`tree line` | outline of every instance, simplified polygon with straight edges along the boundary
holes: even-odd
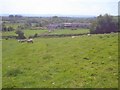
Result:
[[[26,27],[28,28],[33,27],[44,27],[50,24],[54,24],[58,23],[56,24],[65,23],[89,23],[94,20],[94,17],[83,18],[81,17],[60,17],[56,16],[48,17],[28,17],[17,15],[8,15],[10,16],[6,16],[2,17],[3,24],[4,22],[6,25],[10,23],[13,24],[19,24],[20,28],[21,27],[27,28]]]
[[[12,26],[8,26],[8,27],[3,24],[2,25],[2,31],[5,31],[3,32],[7,31],[11,31],[15,30]]]
[[[60,17],[56,16],[50,17],[24,17],[20,15],[10,15],[7,17],[3,17],[2,20],[3,20],[2,27],[2,31],[11,31],[15,30],[15,29],[15,28],[11,26],[7,26],[7,24],[18,24],[17,28],[16,30],[27,29],[29,29],[33,27],[45,27],[47,25],[57,23],[57,24],[62,23],[67,23],[65,22],[72,23],[91,23],[91,25],[89,29],[90,29],[90,33],[96,34],[99,33],[105,33],[118,32],[118,27],[120,23],[118,23],[118,22],[120,18],[118,20],[118,17],[113,16],[106,14],[104,15],[100,15],[96,17],[92,18],[94,17],[90,18],[81,18],[65,17]]]

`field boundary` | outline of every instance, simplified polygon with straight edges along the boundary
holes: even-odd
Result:
[[[90,33],[84,33],[82,34],[44,34],[36,36],[38,37],[66,37],[75,36],[86,35]]]
[[[64,37],[77,36],[86,35],[90,33],[84,33],[82,34],[44,34],[38,35],[34,37],[35,36],[30,36],[31,38],[35,38],[44,37],[42,38],[46,37],[48,38],[51,37]],[[3,39],[8,38],[17,39],[17,36],[11,36],[13,35],[9,36],[2,36]]]

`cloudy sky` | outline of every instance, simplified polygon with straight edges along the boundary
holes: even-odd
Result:
[[[0,14],[32,14],[36,15],[49,14],[53,14],[58,15],[56,14],[63,15],[96,15],[103,14],[107,13],[113,15],[117,15],[118,13],[118,1],[120,0],[0,0]]]

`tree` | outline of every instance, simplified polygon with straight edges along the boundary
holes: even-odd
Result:
[[[97,17],[95,21],[94,20],[91,26],[91,30],[90,33],[104,33],[117,32],[118,30],[118,26],[117,21],[113,19],[113,17],[107,14],[103,15],[105,16],[100,15]]]
[[[5,24],[2,24],[2,31],[13,31],[14,30],[13,27],[10,26],[8,27],[7,28]]]
[[[20,25],[16,28],[19,30],[21,30],[25,29],[25,26],[24,25]]]
[[[13,15],[9,15],[9,18],[13,18],[15,16]]]
[[[58,16],[54,16],[51,18],[58,18]]]
[[[18,34],[18,39],[26,39],[26,37],[25,37],[23,32],[19,30],[18,30],[14,33]]]
[[[15,18],[22,18],[22,16],[20,15],[15,15]]]
[[[9,30],[7,31],[13,31],[14,30],[13,27],[9,26],[7,29]]]

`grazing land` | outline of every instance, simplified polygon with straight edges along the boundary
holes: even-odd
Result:
[[[61,30],[59,29],[54,31],[48,32],[48,30],[23,30],[23,31],[25,35],[25,36],[29,37],[31,35],[35,35],[36,33],[39,34],[83,34],[88,33],[91,31],[88,29],[79,29],[75,30],[65,29],[62,30],[61,28]],[[4,32],[3,31],[2,36],[11,36],[9,35],[14,36],[18,35],[14,33],[16,32],[15,31],[11,31],[9,32]]]
[[[3,88],[46,88],[97,88],[117,88],[118,86],[118,34],[116,33],[112,33],[110,34],[95,34],[90,36],[86,35],[78,36],[73,38],[69,37],[55,38],[38,38],[34,39],[34,43],[20,43],[16,40],[15,39],[3,40],[2,45],[3,45],[2,50],[2,55],[3,53],[2,60],[2,82]]]
[[[23,31],[25,35],[25,36],[29,37],[28,36],[36,34],[36,33],[41,34],[49,31],[47,30],[23,30]],[[4,32],[3,31],[2,36],[16,36],[18,35],[14,32],[16,31],[12,31],[8,32]]]
[[[54,30],[56,31],[49,33],[52,34],[81,34],[90,33],[90,30],[88,29],[79,29],[75,30],[67,29],[59,30],[61,29],[57,30]]]

